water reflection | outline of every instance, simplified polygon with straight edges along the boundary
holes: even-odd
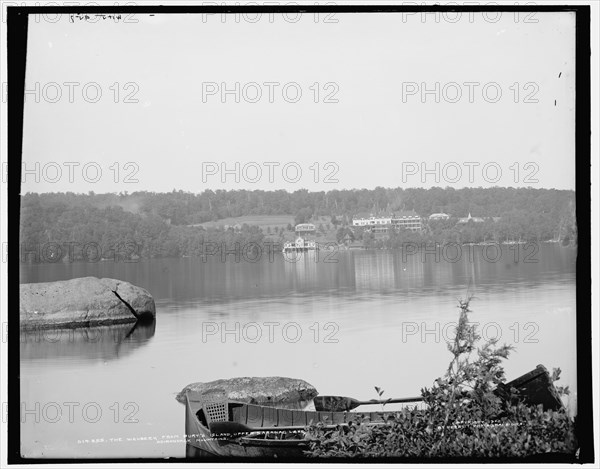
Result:
[[[147,260],[131,263],[113,262],[65,264],[21,265],[21,283],[63,280],[84,276],[109,277],[127,281],[147,289],[156,299],[179,305],[183,303],[218,303],[224,301],[276,297],[309,293],[313,296],[337,294],[346,291],[354,292],[399,290],[420,293],[462,286],[512,285],[525,282],[540,283],[575,270],[576,250],[543,244],[532,248],[526,245],[506,246],[462,246],[458,253],[454,247],[413,253],[400,251],[348,251],[305,253],[297,259],[286,258],[280,252],[272,258],[265,257],[256,262],[237,262],[234,256],[222,257]]]
[[[324,252],[288,263],[281,254],[255,262],[236,262],[232,255],[223,262],[220,258],[153,259],[134,263],[89,263],[21,266],[21,282],[54,281],[86,276],[117,278],[148,289],[156,299],[158,323],[147,326],[122,325],[105,328],[97,341],[90,340],[99,334],[92,329],[65,331],[58,341],[40,340],[31,334],[21,342],[21,400],[30,406],[37,402],[98,402],[106,409],[101,423],[76,422],[36,423],[30,419],[22,427],[23,453],[30,456],[61,457],[185,457],[185,445],[179,442],[161,444],[145,441],[100,445],[80,445],[77,440],[85,438],[182,435],[184,410],[174,397],[188,383],[243,376],[289,376],[305,379],[325,395],[345,395],[363,399],[372,399],[375,385],[398,397],[414,395],[446,371],[449,359],[443,327],[457,319],[456,300],[470,289],[476,296],[472,318],[491,334],[502,333],[501,341],[517,348],[505,365],[506,376],[511,379],[532,370],[538,363],[563,369],[560,383],[571,388],[570,405],[577,401],[575,339],[576,295],[576,251],[553,245],[541,245],[537,254],[526,262],[524,252],[516,253],[514,247],[504,247],[498,258],[480,246],[467,247],[454,262],[449,248],[443,255],[384,251],[343,251],[325,260]],[[114,402],[123,405],[134,401],[139,407],[136,426],[113,420]],[[263,327],[260,341],[244,341],[244,326],[252,322]],[[303,334],[299,341],[288,340],[282,332],[285,324],[295,322]],[[208,322],[221,331],[208,337],[202,332]],[[277,323],[272,338],[264,324]],[[413,334],[406,334],[407,324],[417,328]]]
[[[20,332],[20,355],[22,360],[62,358],[74,358],[78,360],[97,360],[106,361],[124,357],[140,347],[148,343],[155,333],[156,321],[142,323],[140,322],[106,326],[79,328],[26,331]]]

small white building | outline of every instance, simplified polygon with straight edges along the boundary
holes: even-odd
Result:
[[[308,223],[302,223],[295,226],[295,230],[296,234],[302,235],[303,234],[313,234],[316,232],[316,228],[314,224]]]
[[[470,222],[479,223],[485,222],[484,218],[478,217],[472,217],[469,211],[468,217],[464,217],[459,219],[458,224],[466,224]]]
[[[451,216],[445,213],[434,213],[429,216],[429,220],[448,220],[450,217]]]
[[[288,242],[284,243],[282,251],[285,252],[302,252],[314,250],[318,249],[317,243],[311,240],[307,240],[299,236],[294,242]]]

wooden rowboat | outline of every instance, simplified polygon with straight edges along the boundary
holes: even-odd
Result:
[[[189,457],[198,457],[189,448],[198,450],[204,455],[232,458],[257,458],[285,460],[297,460],[304,457],[304,451],[309,450],[304,427],[319,423],[328,426],[342,426],[354,421],[367,419],[372,423],[383,422],[392,416],[395,412],[351,412],[311,411],[281,408],[224,400],[218,403],[221,407],[219,418],[215,422],[206,393],[202,394],[188,390],[185,397],[187,453]],[[562,403],[545,367],[539,364],[536,369],[508,383],[499,386],[496,392],[500,397],[508,398],[510,388],[515,388],[528,405],[543,405],[544,409],[558,409],[562,407]],[[214,432],[218,428],[244,430],[236,432]]]
[[[320,422],[326,425],[341,425],[366,417],[375,422],[382,422],[388,413],[374,412],[321,412],[279,408],[231,401],[227,403],[228,421],[255,429],[270,427],[287,427],[287,431],[255,431],[238,434],[221,435],[211,432],[203,408],[203,396],[195,392],[187,392],[185,405],[186,409],[186,439],[188,445],[210,455],[231,458],[258,458],[301,459],[304,451],[308,449],[308,443],[305,437],[304,427]],[[288,428],[294,426],[294,431]]]

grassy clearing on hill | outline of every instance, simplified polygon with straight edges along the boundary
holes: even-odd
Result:
[[[283,242],[292,241],[296,238],[296,234],[292,231],[287,231],[288,224],[295,227],[295,218],[291,215],[247,215],[249,216],[231,217],[204,223],[191,226],[201,226],[205,228],[214,228],[247,224],[250,226],[258,226],[263,232],[265,236],[265,241],[276,242]],[[310,237],[321,243],[327,243],[336,242],[336,228],[331,223],[331,217],[315,217],[311,222],[318,228],[321,223],[326,230],[325,234],[319,231]],[[275,228],[286,230],[281,235],[275,232]]]
[[[242,225],[245,223],[251,226],[258,226],[265,231],[270,226],[272,230],[276,227],[280,227],[286,228],[288,224],[294,225],[294,216],[290,215],[247,215],[249,216],[232,217],[203,223],[193,226],[201,226],[206,228],[224,226],[226,225],[233,226],[237,224]]]

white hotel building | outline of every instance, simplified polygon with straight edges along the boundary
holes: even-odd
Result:
[[[390,227],[406,229],[420,232],[422,229],[422,219],[417,213],[412,211],[395,214],[377,216],[361,217],[353,218],[352,225],[359,227],[368,227],[372,233],[387,233]]]

